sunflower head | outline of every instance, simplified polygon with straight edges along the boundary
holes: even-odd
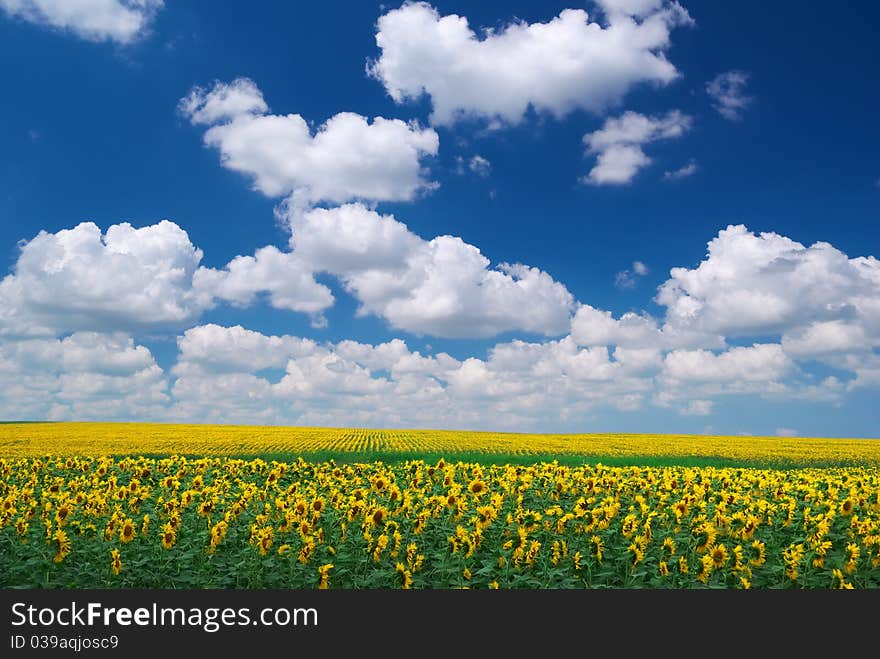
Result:
[[[111,570],[114,575],[118,575],[123,569],[120,552],[116,548],[110,551],[111,557]]]
[[[708,553],[711,558],[714,569],[721,569],[727,563],[728,557],[728,553],[724,544],[718,544],[709,549]]]
[[[125,543],[131,542],[135,538],[136,530],[132,519],[126,519],[123,524],[120,530],[120,540]]]
[[[475,479],[469,484],[468,489],[473,495],[478,496],[484,493],[487,489],[485,483],[479,479]]]

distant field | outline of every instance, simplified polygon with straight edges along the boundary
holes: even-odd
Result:
[[[262,426],[193,425],[127,423],[30,423],[0,425],[0,457],[22,457],[52,454],[84,456],[115,455],[172,455],[262,457],[285,459],[300,456],[321,460],[350,458],[393,461],[397,458],[451,456],[474,460],[527,462],[530,458],[576,462],[583,457],[605,460],[607,464],[647,463],[654,464],[718,464],[815,465],[880,464],[880,439],[849,439],[631,434],[530,434],[434,430],[389,430]]]

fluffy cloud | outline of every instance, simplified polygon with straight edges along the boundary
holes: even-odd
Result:
[[[569,291],[543,271],[520,264],[501,263],[494,268],[476,247],[449,235],[425,241],[389,215],[382,215],[357,203],[329,209],[289,209],[292,251],[285,253],[273,246],[262,247],[251,256],[237,256],[221,269],[201,267],[202,253],[179,226],[167,221],[137,229],[126,223],[111,226],[104,235],[95,223],[86,223],[52,234],[43,232],[23,245],[12,273],[0,281],[0,337],[51,336],[77,330],[137,332],[188,325],[220,301],[247,308],[264,295],[273,307],[308,314],[317,327],[325,323],[322,313],[335,302],[331,289],[315,280],[316,273],[335,275],[360,303],[359,313],[379,315],[395,327],[415,333],[449,337],[481,337],[517,330],[557,336],[566,333],[574,303]]]
[[[0,419],[111,419],[130,420],[153,417],[163,414],[169,401],[164,373],[146,347],[138,345],[128,336],[118,333],[77,332],[62,339],[34,339],[0,342],[0,385],[4,393],[0,400]]]
[[[663,116],[652,117],[629,111],[619,117],[607,119],[601,129],[584,135],[583,141],[587,148],[587,153],[598,156],[596,163],[587,176],[581,178],[582,182],[596,185],[629,183],[639,170],[651,163],[651,159],[642,150],[643,145],[660,140],[681,137],[691,126],[692,122],[691,118],[674,109]]]
[[[186,232],[172,222],[163,222],[137,229],[126,223],[110,226],[104,235],[95,223],[84,222],[71,229],[50,233],[42,232],[22,245],[12,273],[0,281],[0,335],[24,335],[47,334],[76,330],[129,330],[171,325],[178,326],[192,321],[210,304],[211,300],[192,288],[192,281],[203,253],[191,243]]]
[[[718,354],[705,350],[674,350],[666,355],[663,375],[670,379],[681,382],[764,382],[778,380],[785,376],[792,367],[792,363],[779,344],[756,344],[749,347],[735,347]]]
[[[237,327],[208,326],[193,328],[179,341],[180,355],[175,371],[178,376],[173,388],[174,406],[169,413],[182,418],[207,418],[230,421],[257,420],[304,423],[399,425],[458,425],[462,427],[536,427],[550,416],[579,419],[597,406],[636,407],[651,387],[650,379],[636,377],[626,364],[612,359],[606,348],[579,348],[569,339],[539,343],[515,341],[494,346],[487,359],[470,358],[460,362],[447,354],[425,355],[410,350],[402,340],[373,345],[350,341],[321,345],[291,336],[267,336]],[[261,368],[277,367],[285,361],[283,377],[274,382],[257,374]],[[253,364],[237,355],[254,354]]]
[[[663,367],[656,379],[655,403],[666,408],[676,406],[682,414],[697,414],[690,402],[731,394],[746,394],[819,401],[839,401],[846,391],[880,384],[880,363],[876,351],[880,344],[880,263],[873,256],[851,258],[827,243],[820,242],[808,247],[775,233],[754,234],[743,226],[729,226],[708,244],[707,258],[694,268],[672,268],[669,279],[659,287],[656,301],[667,309],[661,318],[629,312],[616,319],[610,312],[580,304],[572,320],[571,337],[581,346],[617,346],[623,360],[627,350],[639,350],[650,372],[656,372],[657,359],[662,355]],[[819,382],[811,374],[811,361],[819,361],[841,373],[844,379],[829,375]],[[761,341],[753,345],[730,347],[730,343],[750,337]]]
[[[334,301],[333,295],[327,287],[315,281],[313,273],[308,265],[294,255],[283,253],[273,246],[266,246],[256,251],[254,256],[237,256],[221,270],[201,268],[196,272],[193,281],[194,289],[207,298],[227,301],[237,306],[243,307],[251,305],[259,293],[267,293],[272,307],[284,309],[311,314],[314,325],[323,326],[324,320],[320,313],[332,305]]]
[[[84,39],[92,41],[114,41],[125,45],[134,40],[143,33],[154,14],[164,4],[164,0],[0,0],[0,8],[11,16],[34,23],[68,31]]]
[[[870,350],[878,342],[876,337],[872,340],[866,327],[860,324],[847,322],[843,320],[833,320],[824,322],[814,322],[804,327],[788,332],[783,336],[782,345],[786,353],[794,357],[804,358]]]
[[[713,101],[713,107],[725,118],[732,121],[736,121],[742,119],[742,113],[751,103],[753,99],[745,93],[748,81],[748,74],[737,70],[733,70],[718,75],[706,84],[706,91]]]
[[[356,199],[379,201],[412,200],[420,193],[436,186],[428,179],[421,160],[438,153],[439,141],[436,131],[396,119],[377,117],[372,120],[351,112],[342,112],[333,116],[314,131],[302,116],[297,114],[268,114],[268,107],[255,83],[247,79],[238,79],[228,84],[218,82],[210,89],[196,88],[180,102],[179,109],[194,124],[209,125],[204,137],[205,144],[219,149],[223,166],[252,177],[256,189],[269,196],[278,197],[293,194],[303,204],[326,202],[340,203]]]
[[[696,269],[672,268],[669,279],[659,288],[657,301],[667,307],[666,323],[677,330],[732,337],[783,335],[783,346],[788,345],[795,353],[814,352],[824,339],[835,350],[880,345],[880,261],[873,257],[851,258],[828,243],[818,242],[808,247],[776,233],[755,234],[740,225],[725,228],[708,245],[708,256]]]
[[[482,38],[470,28],[467,18],[453,14],[444,16],[427,3],[408,3],[378,18],[376,40],[382,55],[367,64],[368,73],[382,83],[396,103],[429,94],[433,106],[432,123],[448,125],[463,117],[479,117],[517,124],[529,108],[561,117],[576,109],[599,113],[619,103],[628,90],[641,83],[666,86],[680,74],[666,58],[672,28],[692,22],[686,11],[676,2],[644,0],[599,1],[608,24],[592,21],[585,10],[566,9],[547,23],[514,22],[499,29],[485,29]]]
[[[118,224],[103,234],[90,223],[25,243],[13,273],[0,283],[4,333],[0,338],[0,416],[7,418],[136,418],[242,422],[523,428],[575,428],[601,409],[637,410],[649,403],[684,416],[709,416],[724,396],[757,396],[786,400],[839,401],[851,391],[880,385],[880,264],[872,257],[850,258],[824,242],[807,247],[776,234],[753,234],[743,227],[728,227],[709,243],[707,258],[693,269],[675,267],[657,294],[666,316],[629,312],[618,316],[585,304],[575,305],[567,289],[540,271],[523,266],[491,266],[476,248],[448,235],[425,241],[394,219],[357,203],[335,208],[290,212],[291,252],[266,247],[217,271],[198,267],[201,254],[177,226],[167,222],[140,229]],[[160,324],[192,323],[198,313],[220,299],[244,305],[264,291],[272,304],[316,315],[333,299],[314,282],[317,272],[335,275],[360,303],[360,312],[378,315],[397,328],[443,336],[485,336],[506,331],[528,331],[562,338],[534,342],[515,340],[497,344],[484,356],[456,357],[412,351],[400,338],[374,345],[348,340],[332,344],[291,336],[269,336],[238,326],[201,325],[187,329],[178,339],[179,358],[166,375],[148,350],[123,331],[152,331]],[[836,372],[820,379],[809,364],[818,359]],[[309,308],[308,291],[319,293]],[[749,345],[729,345],[750,336]]]
[[[237,117],[249,115],[258,116],[266,114],[269,110],[261,91],[253,81],[247,78],[238,78],[228,84],[216,83],[211,90],[196,86],[179,102],[179,110],[195,125],[210,125],[233,120]]]
[[[178,340],[180,359],[172,372],[182,375],[194,368],[201,372],[256,372],[271,368],[283,368],[291,357],[311,354],[317,345],[311,340],[287,336],[267,336],[240,326],[224,327],[214,324],[207,324],[188,329]]]
[[[880,343],[880,263],[873,257],[851,258],[825,242],[808,247],[774,233],[753,234],[743,226],[729,226],[709,242],[707,258],[695,268],[673,268],[667,281],[660,286],[655,300],[667,309],[661,318],[629,312],[616,319],[610,312],[579,304],[571,324],[571,337],[581,346],[614,346],[641,351],[650,366],[664,354],[655,401],[666,406],[683,401],[732,393],[755,393],[816,400],[839,400],[845,390],[877,385],[880,363],[875,352]],[[808,363],[817,360],[845,374],[846,382],[832,376],[817,384],[810,379]],[[761,341],[753,346],[730,346],[731,342],[749,338]]]
[[[413,333],[447,337],[478,337],[519,330],[550,335],[563,334],[567,329],[574,300],[565,287],[540,270],[519,264],[500,264],[494,269],[476,247],[452,236],[439,236],[427,241],[417,236],[390,215],[382,215],[359,204],[349,204],[340,207],[290,214],[292,258],[298,258],[315,271],[333,273],[360,302],[359,313],[380,315],[393,326]]]
[[[624,313],[619,319],[613,318],[611,312],[598,309],[586,304],[581,304],[571,321],[571,335],[579,345],[592,346],[612,345],[637,348],[648,347],[660,347],[662,343],[661,333],[656,320],[647,315],[641,315],[631,312]]]

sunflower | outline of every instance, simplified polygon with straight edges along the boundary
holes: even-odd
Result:
[[[298,562],[304,565],[309,562],[315,549],[315,542],[312,537],[308,537],[298,553],[297,558]]]
[[[533,565],[541,547],[541,543],[536,540],[532,540],[527,551],[525,556],[525,560],[527,565]]]
[[[317,572],[318,570],[319,580],[317,586],[318,589],[328,589],[329,585],[329,571],[335,566],[331,563],[329,563],[318,567]]]
[[[214,509],[214,503],[211,499],[201,502],[197,508],[198,515],[204,517],[209,516]]]
[[[678,522],[687,514],[688,510],[688,504],[684,501],[680,501],[673,506],[673,511]]]
[[[706,521],[700,524],[694,529],[693,534],[698,543],[696,549],[697,553],[704,553],[709,547],[713,545],[717,536],[717,532],[714,526],[710,522]]]
[[[700,560],[699,571],[697,575],[697,578],[701,583],[706,584],[711,576],[714,566],[714,562],[712,558],[709,554],[704,554]]]
[[[261,533],[258,543],[258,547],[261,555],[266,556],[271,548],[273,542],[271,532],[266,531],[266,532]]]
[[[217,547],[224,539],[228,529],[228,524],[223,519],[211,528],[211,534],[210,543],[212,547]]]
[[[468,490],[475,496],[479,496],[485,493],[487,489],[486,484],[478,478],[472,481],[468,486]]]
[[[558,565],[562,556],[562,547],[559,540],[554,540],[553,544],[551,548],[551,565]]]
[[[689,565],[686,557],[682,555],[679,557],[678,566],[679,573],[684,574],[689,573]]]
[[[124,543],[128,543],[132,541],[136,535],[136,531],[133,520],[129,518],[126,518],[121,527],[119,536],[121,541]]]
[[[161,544],[164,549],[168,550],[172,548],[176,542],[177,538],[175,528],[169,523],[165,524],[161,530]]]
[[[111,570],[114,575],[119,575],[123,568],[120,553],[117,548],[110,551],[111,559]]]
[[[860,549],[858,545],[854,543],[850,543],[846,545],[847,553],[847,559],[844,568],[847,574],[852,574],[857,569],[857,562],[860,555]]]
[[[666,561],[660,561],[658,567],[659,572],[661,576],[665,577],[669,575],[669,569]]]
[[[477,514],[476,523],[477,528],[484,529],[490,525],[497,517],[497,510],[492,506],[481,506],[476,509]]]
[[[383,508],[379,507],[374,510],[369,517],[370,522],[375,526],[378,527],[382,525],[386,517],[387,511]]]
[[[52,537],[56,544],[56,553],[53,559],[55,563],[59,563],[63,561],[66,556],[70,553],[72,547],[71,542],[65,531],[61,529],[57,529]]]
[[[71,511],[70,507],[66,504],[62,504],[58,506],[56,511],[55,518],[59,526],[63,525],[66,521]]]
[[[754,567],[762,567],[766,561],[766,551],[765,544],[760,541],[756,540],[752,542],[751,546],[754,550],[755,554],[750,560],[750,564]]]
[[[839,511],[842,516],[848,516],[852,514],[855,506],[855,503],[852,498],[847,498],[840,504]]]
[[[401,589],[410,589],[413,582],[411,572],[405,568],[407,567],[402,563],[396,563],[396,572],[401,582]]]
[[[786,576],[794,582],[798,577],[800,564],[805,554],[804,545],[791,543],[783,552],[783,559],[786,566]]]
[[[850,583],[845,581],[844,575],[840,569],[834,569],[832,573],[834,578],[837,582],[837,589],[854,589],[854,586]]]
[[[592,536],[591,541],[592,546],[593,544],[593,552],[598,562],[601,563],[603,558],[603,554],[604,544],[601,537],[597,536]]]
[[[723,568],[729,557],[727,550],[723,543],[710,547],[707,554],[711,557],[714,569],[719,569]]]
[[[640,542],[632,542],[628,547],[628,551],[633,554],[632,565],[635,566],[643,560],[645,555]]]

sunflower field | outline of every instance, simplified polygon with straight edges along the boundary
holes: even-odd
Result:
[[[473,456],[479,462],[486,458],[530,457],[551,459],[575,456],[651,464],[661,461],[678,463],[696,460],[737,465],[807,465],[811,466],[880,464],[880,442],[873,439],[632,434],[538,434],[412,429],[384,429],[180,424],[75,422],[71,423],[0,423],[0,457],[25,457],[51,454],[88,456],[173,455],[256,457],[302,456],[316,459],[338,457],[379,458]]]
[[[779,469],[713,467],[566,465],[553,461],[522,465],[415,459],[392,463],[246,459],[173,455],[169,457],[60,456],[0,458],[0,586],[63,588],[569,588],[872,588],[880,586],[880,470],[875,466]]]

